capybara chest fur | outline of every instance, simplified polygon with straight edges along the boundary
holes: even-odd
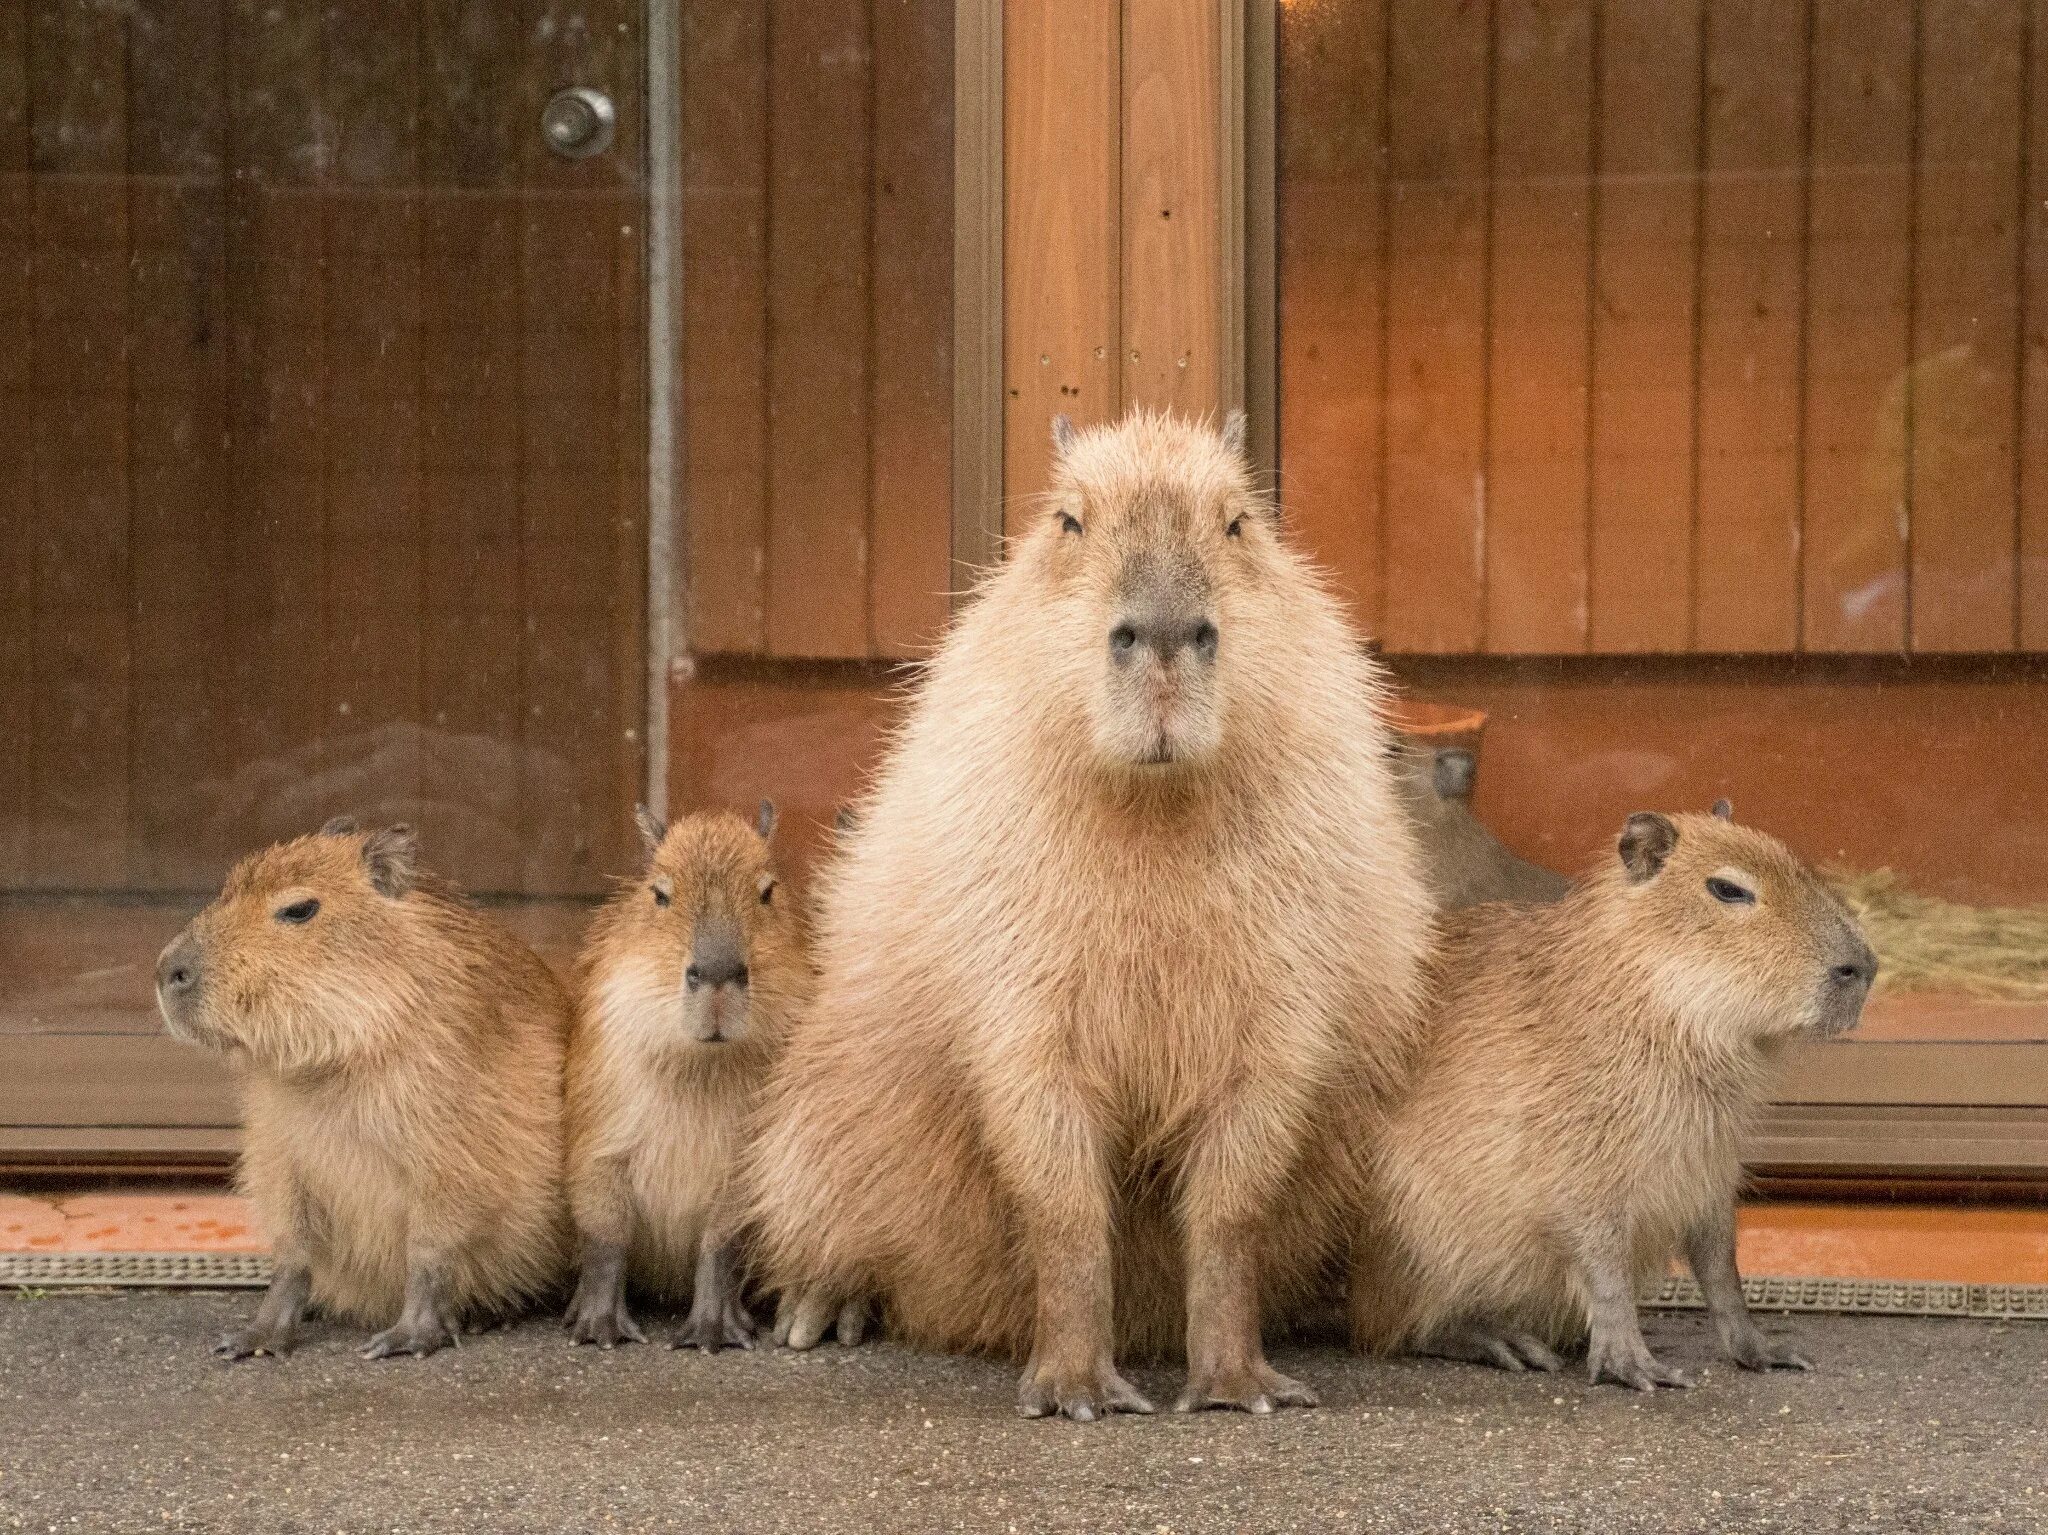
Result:
[[[442,881],[418,869],[412,836],[405,827],[364,833],[339,820],[318,834],[259,853],[236,867],[219,898],[169,945],[159,965],[159,998],[171,1033],[227,1054],[242,1083],[247,1133],[239,1177],[275,1247],[277,1277],[255,1330],[222,1342],[225,1352],[284,1349],[305,1306],[360,1323],[382,1325],[405,1312],[404,1326],[380,1337],[385,1352],[430,1352],[465,1320],[508,1312],[555,1287],[567,1258],[560,1100],[568,999],[539,957]]]
[[[1405,1051],[1431,918],[1408,822],[1394,801],[1373,665],[1258,496],[1233,443],[1163,417],[1062,437],[1046,511],[959,619],[931,664],[820,894],[818,1002],[771,1082],[753,1188],[770,1270],[791,1287],[878,1292],[896,1329],[924,1344],[1034,1356],[1021,1400],[1026,1412],[1138,1410],[1109,1355],[1190,1352],[1191,1392],[1268,1407],[1302,1389],[1271,1374],[1255,1347],[1260,1311],[1318,1267],[1337,1228],[1338,1178],[1311,1171],[1332,1155],[1335,1099],[1384,1090]]]

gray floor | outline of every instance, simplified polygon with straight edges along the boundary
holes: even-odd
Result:
[[[1652,1317],[1651,1342],[1684,1367],[1710,1366],[1698,1390],[1644,1398],[1577,1377],[1512,1377],[1450,1363],[1366,1363],[1329,1350],[1287,1352],[1278,1361],[1320,1387],[1326,1406],[1264,1420],[1218,1415],[1077,1425],[1020,1422],[1011,1413],[1012,1372],[1000,1363],[919,1357],[893,1347],[702,1358],[635,1346],[610,1355],[570,1349],[554,1326],[535,1322],[424,1361],[361,1362],[348,1335],[322,1329],[291,1359],[227,1365],[207,1357],[207,1341],[254,1303],[247,1294],[0,1295],[0,1530],[541,1531],[701,1528],[724,1531],[1119,1530],[2048,1530],[2048,1326],[1957,1321],[1803,1317],[1765,1321],[1796,1336],[1821,1367],[1813,1376],[1750,1377],[1711,1362],[1697,1317]],[[1138,1372],[1157,1397],[1170,1396],[1171,1373]]]

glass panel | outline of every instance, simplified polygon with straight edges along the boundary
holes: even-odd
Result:
[[[1416,0],[1290,0],[1279,7],[1279,463],[1283,502],[1416,699],[1485,713],[1456,727],[1481,752],[1473,810],[1521,854],[1565,871],[1606,856],[1626,813],[1733,799],[1738,817],[1782,835],[1865,901],[1886,972],[1863,1039],[2048,1040],[2048,362],[2048,45],[2021,0],[1818,0],[1806,5],[1703,0],[1435,5]]]
[[[0,33],[0,436],[0,921],[10,974],[0,1031],[154,1031],[149,971],[159,947],[243,850],[312,829],[335,812],[418,824],[430,864],[495,900],[559,952],[589,898],[632,859],[631,807],[642,785],[646,544],[641,7],[623,0],[406,0],[365,9],[179,0],[137,8],[33,2]],[[581,84],[607,94],[617,134],[603,153],[569,159],[542,138],[542,107],[556,91]]]

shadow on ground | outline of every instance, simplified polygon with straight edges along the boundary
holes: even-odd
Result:
[[[1790,1332],[1821,1367],[1813,1376],[1752,1377],[1712,1361],[1702,1320],[1682,1314],[1651,1319],[1652,1345],[1704,1377],[1696,1391],[1645,1397],[1567,1377],[1509,1376],[1449,1363],[1361,1361],[1333,1351],[1282,1351],[1276,1362],[1320,1387],[1326,1406],[1263,1420],[1217,1415],[1077,1425],[1021,1422],[1011,1413],[1012,1371],[999,1363],[918,1356],[894,1347],[703,1357],[638,1346],[607,1354],[570,1348],[554,1325],[534,1322],[423,1361],[362,1362],[350,1333],[320,1328],[294,1357],[228,1365],[208,1357],[207,1342],[255,1303],[249,1293],[0,1296],[0,1530],[527,1531],[695,1529],[908,1535],[912,1531],[1975,1530],[2048,1529],[2048,1327],[1966,1321],[1811,1317],[1766,1320],[1767,1330]],[[1171,1399],[1172,1372],[1138,1371],[1155,1399]]]

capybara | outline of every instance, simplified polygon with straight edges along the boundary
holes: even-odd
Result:
[[[1352,1296],[1358,1342],[1373,1351],[1413,1350],[1517,1368],[1556,1368],[1556,1351],[1589,1335],[1589,1375],[1642,1389],[1687,1383],[1648,1350],[1637,1324],[1636,1295],[1682,1249],[1702,1289],[1721,1348],[1751,1370],[1806,1363],[1765,1338],[1745,1309],[1735,1259],[1734,1204],[1741,1180],[1740,1143],[1786,1041],[1834,1035],[1856,1024],[1877,964],[1853,918],[1819,878],[1776,838],[1731,822],[1724,801],[1713,815],[1631,815],[1610,857],[1555,905],[1485,905],[1449,918],[1437,958],[1432,1022],[1415,1071],[1371,1152],[1372,1177]]]
[[[366,832],[340,818],[318,832],[246,857],[229,874],[222,893],[165,948],[156,968],[159,1006],[173,1036],[226,1054],[240,1078],[246,1126],[239,1178],[274,1245],[274,1277],[252,1324],[223,1336],[214,1351],[229,1358],[288,1351],[309,1308],[379,1330],[362,1351],[368,1358],[430,1353],[450,1342],[462,1325],[504,1317],[553,1289],[563,1275],[568,1232],[562,1183],[561,1072],[570,1003],[541,958],[420,864],[413,832],[402,825]]]
[[[764,801],[755,828],[732,814],[695,814],[666,827],[643,809],[639,820],[649,859],[643,876],[622,885],[595,918],[579,959],[566,1077],[569,1199],[580,1246],[581,1277],[566,1319],[576,1343],[645,1340],[628,1307],[627,1288],[691,1306],[676,1345],[751,1348],[756,1326],[743,1298],[737,1252],[736,1173],[746,1127],[770,1061],[810,989],[803,913],[771,859],[774,807]]]
[[[1477,762],[1471,751],[1461,747],[1436,747],[1404,738],[1396,744],[1397,784],[1418,828],[1426,879],[1442,907],[1452,910],[1493,901],[1547,902],[1561,898],[1571,885],[1563,876],[1519,857],[1507,848],[1473,812],[1471,805]]]
[[[1261,1412],[1314,1397],[1265,1360],[1260,1316],[1312,1287],[1344,1227],[1341,1177],[1319,1175],[1338,1097],[1371,1099],[1393,1083],[1414,1032],[1432,917],[1411,828],[1391,781],[1380,674],[1250,478],[1236,417],[1224,432],[1141,413],[1107,428],[1056,427],[1053,488],[1001,568],[984,580],[932,659],[820,890],[818,999],[771,1079],[752,1182],[767,1272],[819,1319],[846,1296],[877,1295],[892,1329],[918,1346],[997,1351],[1025,1359],[1018,1404],[1026,1416],[1151,1410],[1117,1369],[1117,1356],[1187,1351],[1182,1409],[1221,1405]]]

